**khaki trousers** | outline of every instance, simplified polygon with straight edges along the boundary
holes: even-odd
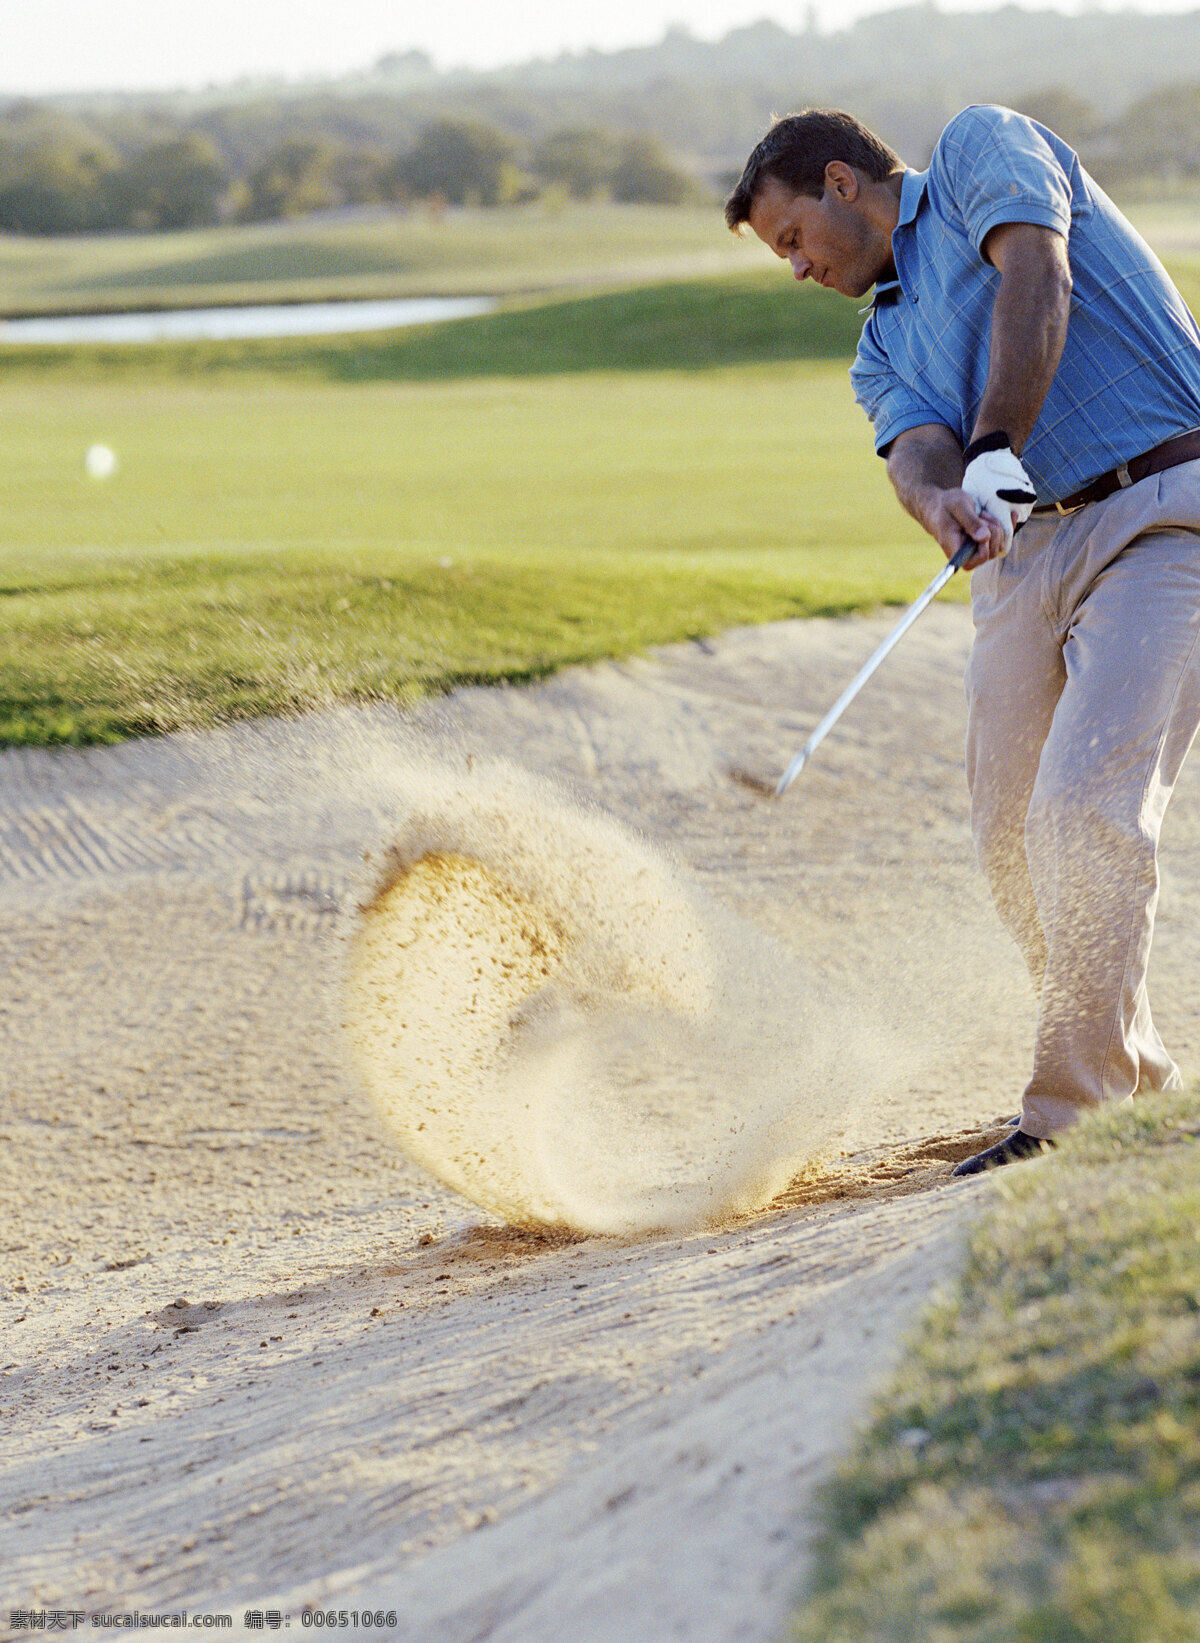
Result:
[[[1000,916],[1022,951],[1040,1001],[1033,1072],[1024,1094],[1021,1129],[1040,1139],[1063,1129],[1090,1106],[1181,1086],[1181,1077],[1152,1023],[1146,978],[1158,893],[1157,847],[1164,813],[1200,718],[1200,461],[1154,476],[1066,517],[1038,515],[1018,531],[1010,553],[972,573],[975,639],[967,670],[968,722],[967,770],[976,848]]]

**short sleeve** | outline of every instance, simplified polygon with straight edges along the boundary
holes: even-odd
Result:
[[[1047,227],[1069,238],[1072,207],[1071,179],[1045,136],[1032,120],[1005,108],[984,105],[968,108],[951,122],[940,141],[930,173],[931,183],[947,192],[961,216],[970,241],[979,255],[989,231],[1004,222],[1024,222]]]
[[[901,380],[892,367],[876,335],[873,314],[862,331],[855,361],[850,371],[851,383],[856,400],[872,423],[876,453],[882,455],[898,436],[909,429],[934,423],[943,424],[958,436],[958,430],[945,411],[940,411]]]

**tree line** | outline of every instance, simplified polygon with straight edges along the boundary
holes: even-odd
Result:
[[[274,221],[322,210],[379,203],[500,206],[552,195],[675,205],[702,194],[702,187],[655,136],[568,125],[526,143],[485,119],[448,115],[422,123],[411,142],[398,150],[310,127],[262,146],[240,165],[236,149],[201,127],[165,131],[121,148],[100,122],[85,122],[37,104],[21,104],[0,118],[0,232],[35,235],[184,229],[227,221]]]
[[[420,53],[391,54],[360,73],[306,85],[239,85],[168,97],[150,94],[79,96],[0,104],[0,230],[39,234],[173,228],[226,220],[270,220],[320,209],[422,200],[503,205],[550,194],[668,202],[726,187],[773,114],[815,103],[849,106],[913,163],[923,166],[945,121],[968,102],[995,101],[1032,113],[1062,133],[1105,187],[1181,182],[1200,176],[1200,12],[1158,15],[1087,8],[1078,15],[1006,5],[989,12],[953,13],[924,2],[866,16],[839,32],[790,31],[768,20],[733,30],[720,41],[702,41],[675,27],[653,46],[575,54],[486,73],[441,73]]]

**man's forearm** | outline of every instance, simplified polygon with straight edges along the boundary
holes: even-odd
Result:
[[[1072,286],[1065,242],[1052,231],[1016,223],[994,231],[987,241],[987,253],[1002,275],[993,310],[987,383],[971,436],[972,440],[1000,430],[1008,434],[1012,450],[1019,454],[1034,427],[1060,361],[1066,340]]]
[[[1008,449],[988,465],[984,458],[997,442],[973,456],[989,470],[986,497],[963,490],[964,456],[957,435],[939,422],[918,426],[897,436],[888,454],[888,474],[903,507],[936,539],[947,557],[953,557],[970,540],[979,549],[967,566],[968,570],[1008,550],[1014,521],[1025,517],[1034,499],[1033,484],[1015,459],[1034,427],[1062,356],[1070,313],[1071,278],[1065,238],[1053,230],[1019,222],[998,225],[987,237],[983,253],[1001,275],[993,308],[987,381],[968,444],[999,433]],[[1017,482],[1012,509],[1005,509],[1010,493],[1006,471],[998,490],[992,471],[1003,454]]]
[[[968,569],[1003,550],[1003,532],[1000,523],[983,515],[960,487],[964,471],[963,454],[956,436],[942,424],[929,424],[905,431],[894,441],[888,454],[888,475],[903,507],[935,538],[949,559],[970,539],[980,550]]]
[[[938,424],[912,430],[898,438],[888,454],[887,472],[898,499],[905,510],[929,531],[935,534],[930,511],[941,493],[960,486],[963,473],[963,454],[957,440],[950,430]]]

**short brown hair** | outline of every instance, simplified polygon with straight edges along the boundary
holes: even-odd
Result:
[[[864,173],[870,180],[881,181],[903,166],[898,155],[854,116],[841,110],[812,108],[777,119],[749,157],[740,180],[725,203],[725,221],[734,233],[748,220],[758,190],[767,178],[775,178],[800,193],[820,199],[824,191],[826,166],[836,159]]]

